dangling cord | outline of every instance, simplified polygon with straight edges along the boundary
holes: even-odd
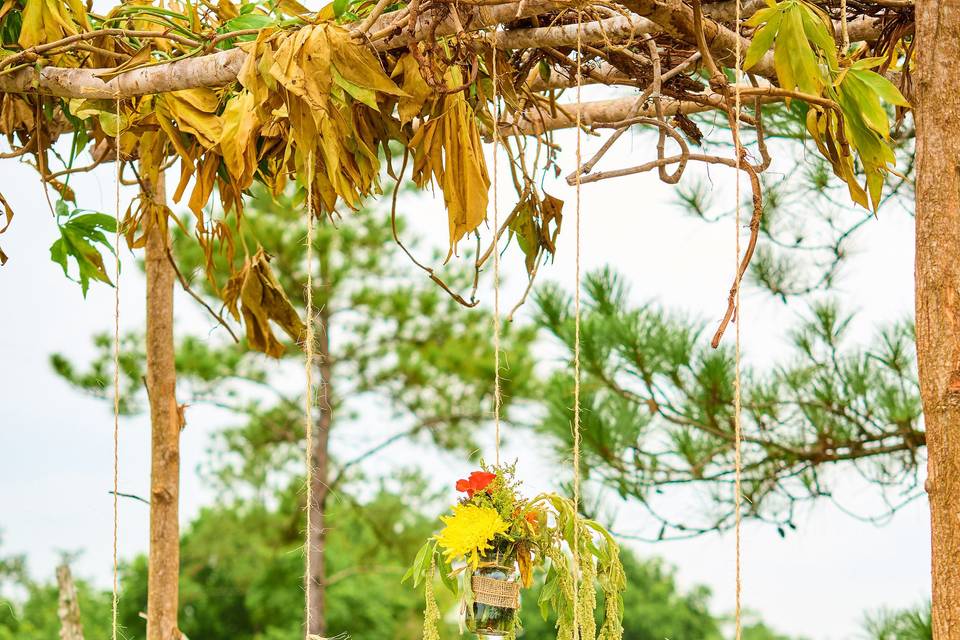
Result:
[[[733,130],[735,149],[735,192],[736,196],[735,217],[735,276],[736,280],[735,321],[735,374],[734,387],[735,469],[735,562],[736,585],[735,592],[735,640],[740,640],[742,631],[741,609],[742,589],[741,562],[741,493],[742,471],[741,448],[741,352],[740,333],[741,319],[740,296],[740,235],[741,215],[740,168],[742,160],[742,149],[740,137],[741,98],[740,89],[742,55],[740,33],[742,17],[741,0],[736,0],[736,14],[735,18],[736,32],[735,61],[735,109]]]
[[[314,234],[314,219],[312,190],[313,172],[313,155],[311,151],[307,159],[306,209],[308,214],[306,244],[306,292],[305,365],[306,383],[305,404],[306,464],[307,468],[306,487],[306,520],[305,551],[306,555],[305,566],[305,638],[309,639],[312,619],[310,603],[312,588],[311,538],[312,534],[312,509],[313,493],[312,488],[313,466],[313,372],[314,346],[312,273]]]
[[[121,217],[120,206],[121,162],[120,139],[120,98],[115,101],[116,111],[115,160],[116,169],[115,182],[115,226],[114,240],[115,262],[114,303],[113,386],[114,405],[113,446],[113,543],[112,548],[113,572],[112,595],[112,640],[118,640],[118,606],[119,602],[118,573],[118,533],[119,515],[118,511],[119,429],[119,395],[120,333],[120,260],[119,254],[121,237],[120,228]]]
[[[580,634],[578,617],[580,580],[580,534],[579,519],[580,491],[580,400],[581,368],[580,362],[581,350],[581,215],[581,132],[582,104],[581,100],[582,80],[582,13],[578,5],[577,12],[576,122],[576,163],[577,168],[575,176],[575,244],[574,337],[574,395],[573,418],[573,464],[574,542],[572,551],[574,575],[573,586],[574,605],[573,610],[573,622],[574,638],[579,638]]]
[[[842,43],[844,56],[846,56],[848,52],[850,44],[847,13],[847,0],[841,0],[840,4],[841,14]]]
[[[494,113],[493,132],[493,174],[492,178],[493,194],[493,222],[494,238],[493,242],[494,276],[494,302],[493,323],[495,376],[494,381],[494,409],[496,465],[500,466],[500,446],[501,432],[500,417],[502,398],[500,368],[501,330],[500,317],[500,253],[497,245],[499,229],[497,161],[499,140],[499,88],[497,76],[497,58],[496,37],[492,42],[492,52],[493,58],[492,69]]]

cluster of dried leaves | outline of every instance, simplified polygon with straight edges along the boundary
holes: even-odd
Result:
[[[142,247],[149,229],[183,223],[156,194],[166,169],[180,163],[172,201],[185,201],[196,221],[193,233],[206,253],[207,276],[236,317],[244,317],[252,345],[274,355],[279,347],[267,320],[277,321],[293,336],[301,329],[270,271],[269,260],[257,247],[247,247],[241,233],[244,197],[256,180],[278,195],[297,179],[310,193],[315,215],[328,216],[359,207],[364,199],[383,192],[382,175],[400,182],[409,166],[416,186],[440,188],[448,214],[450,260],[464,237],[476,236],[475,268],[479,272],[504,232],[517,239],[531,281],[542,261],[555,253],[563,203],[538,187],[547,172],[559,173],[551,130],[580,124],[592,132],[611,127],[615,132],[597,154],[567,179],[585,182],[656,169],[664,181],[677,182],[690,161],[725,165],[747,172],[754,190],[754,231],[763,207],[757,175],[771,164],[763,138],[761,103],[797,100],[807,107],[807,128],[857,203],[876,209],[886,175],[894,165],[888,109],[908,103],[886,77],[910,61],[909,36],[903,12],[869,13],[880,35],[870,43],[837,50],[834,11],[803,0],[770,1],[746,22],[743,70],[755,74],[736,91],[754,115],[735,110],[734,89],[727,73],[736,27],[717,5],[661,0],[631,0],[570,6],[548,0],[410,0],[337,0],[314,15],[294,0],[268,3],[200,2],[123,3],[101,17],[76,0],[8,0],[0,9],[0,79],[38,67],[93,69],[102,82],[181,60],[221,62],[223,53],[240,56],[235,79],[212,84],[201,68],[191,88],[115,99],[45,97],[32,90],[0,94],[0,129],[14,149],[8,156],[32,157],[45,184],[59,195],[61,236],[54,258],[67,270],[68,258],[77,262],[85,290],[89,278],[110,282],[96,245],[109,225],[98,217],[88,231],[70,234],[71,174],[118,158],[142,192],[129,208],[121,226],[130,248]],[[498,133],[518,202],[483,251],[479,234],[486,220],[490,181],[482,140]],[[692,115],[705,110],[724,111],[732,129],[752,128],[760,159],[753,161],[737,139],[735,158],[690,152],[704,137]],[[587,175],[622,133],[635,126],[650,126],[659,132],[656,159],[635,167]],[[645,90],[616,104],[563,104],[556,98],[565,87],[594,82]],[[63,159],[52,143],[72,134],[69,156]],[[94,158],[91,165],[76,166],[84,149]],[[227,274],[215,269],[217,255],[226,257]],[[63,160],[64,170],[52,171],[51,156]],[[7,225],[14,214],[1,198]],[[680,152],[665,153],[668,137]],[[223,213],[210,214],[215,196]]]

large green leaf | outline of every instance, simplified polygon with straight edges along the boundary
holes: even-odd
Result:
[[[114,233],[117,227],[115,218],[106,214],[75,209],[71,211],[61,199],[56,206],[56,213],[60,236],[50,247],[51,260],[60,265],[67,277],[71,278],[69,264],[71,258],[77,263],[78,280],[85,298],[91,279],[113,285],[106,271],[102,255],[96,245],[104,247],[112,253],[116,252],[104,232]]]

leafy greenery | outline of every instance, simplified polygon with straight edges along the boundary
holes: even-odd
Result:
[[[25,556],[0,556],[0,640],[43,640],[59,637],[60,624],[57,616],[58,592],[56,582],[37,582],[29,575]],[[94,588],[80,580],[76,586],[81,615],[81,622],[87,638],[107,638],[110,633],[110,620],[111,594]]]
[[[590,272],[584,281],[582,364],[583,474],[623,496],[637,499],[653,517],[659,529],[643,533],[653,539],[691,535],[732,525],[732,493],[726,486],[733,481],[733,355],[730,348],[710,349],[702,337],[703,323],[648,305],[632,305],[628,286],[611,270]],[[743,378],[743,488],[745,516],[775,523],[782,535],[795,526],[794,515],[797,503],[818,498],[831,499],[829,466],[852,466],[889,497],[891,507],[918,494],[917,472],[922,462],[921,406],[915,377],[912,326],[905,322],[882,328],[869,349],[848,344],[849,319],[834,302],[814,303],[807,319],[792,331],[793,355],[764,371],[746,368]],[[551,436],[562,456],[570,448],[570,367],[561,366],[550,378],[538,432]],[[570,352],[574,342],[571,296],[557,286],[545,286],[536,295],[539,324]],[[662,511],[672,496],[693,485],[709,496],[715,508],[678,521]]]
[[[205,508],[184,532],[182,540],[181,604],[180,625],[187,637],[209,640],[281,640],[301,633],[302,585],[301,530],[303,526],[302,497],[293,485],[268,499],[237,500]],[[331,631],[348,630],[353,637],[377,640],[407,640],[418,635],[424,601],[414,592],[398,585],[400,573],[434,520],[423,511],[436,509],[435,497],[415,474],[362,489],[370,497],[360,501],[347,491],[330,511],[329,560],[331,564],[328,606]],[[625,640],[661,640],[666,637],[721,640],[723,620],[710,614],[707,604],[710,592],[703,586],[684,594],[678,590],[671,571],[659,560],[641,560],[626,548],[621,553],[626,574],[624,633]],[[32,581],[23,570],[4,574],[23,595],[0,600],[0,637],[4,640],[49,640],[57,635],[56,586]],[[144,638],[144,622],[139,613],[146,609],[146,557],[140,556],[122,565],[120,609],[124,638]],[[109,637],[110,594],[81,581],[77,583],[86,638]],[[547,640],[555,636],[554,618],[544,621],[531,597],[522,606],[522,640]],[[441,638],[457,637],[456,625],[449,622],[457,603],[447,590],[438,586]],[[745,626],[743,640],[782,640],[781,636],[755,634],[761,623]],[[23,567],[18,558],[6,558],[0,564]]]
[[[70,277],[68,261],[72,259],[76,262],[78,270],[78,281],[85,298],[91,280],[112,284],[103,261],[103,256],[95,245],[99,245],[114,253],[113,247],[105,234],[115,232],[117,227],[116,219],[105,214],[69,208],[64,200],[59,200],[55,206],[56,219],[61,237],[50,246],[50,258],[62,267],[64,274]]]
[[[883,609],[867,615],[864,622],[864,626],[870,640],[933,640],[933,634],[930,602],[921,606],[900,610]]]
[[[832,19],[823,9],[802,0],[767,0],[768,7],[756,11],[746,24],[758,28],[746,55],[744,67],[748,69],[755,65],[772,46],[774,53],[774,63],[780,87],[795,98],[804,99],[808,105],[806,124],[822,155],[829,160],[836,175],[847,183],[851,200],[876,212],[880,202],[885,176],[897,161],[891,144],[888,107],[906,107],[910,104],[890,81],[871,69],[890,65],[887,57],[864,58],[865,49],[858,49],[850,55],[844,50],[839,58],[832,33]],[[858,182],[853,150],[866,181],[863,187]]]

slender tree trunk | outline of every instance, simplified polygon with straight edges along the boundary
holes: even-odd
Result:
[[[69,565],[65,563],[57,567],[56,574],[59,589],[58,608],[58,616],[60,620],[60,640],[85,640],[81,620],[79,604],[76,588]]]
[[[146,236],[145,257],[147,289],[146,344],[147,386],[149,397],[151,421],[151,491],[147,619],[147,640],[181,640],[177,622],[179,565],[179,527],[178,518],[181,415],[175,396],[176,380],[173,333],[173,310],[174,272],[167,253],[168,234],[153,225]],[[145,184],[146,196],[159,203],[165,203],[165,191],[162,174],[156,185]]]
[[[332,424],[332,368],[329,333],[330,320],[329,297],[329,254],[321,253],[319,260],[320,265],[319,278],[320,283],[318,301],[316,358],[318,362],[320,385],[318,392],[319,413],[313,437],[313,463],[312,488],[313,502],[310,506],[312,529],[309,534],[310,548],[311,574],[307,577],[311,585],[309,604],[310,613],[310,627],[307,632],[324,638],[327,630],[326,605],[326,565],[325,560],[326,526],[325,510],[329,493],[329,461],[328,457],[329,435]]]
[[[916,124],[916,319],[919,376],[926,431],[928,463],[927,489],[931,515],[932,561],[933,637],[937,640],[960,640],[960,258],[960,90],[956,71],[960,68],[960,0],[916,0],[915,120]]]

